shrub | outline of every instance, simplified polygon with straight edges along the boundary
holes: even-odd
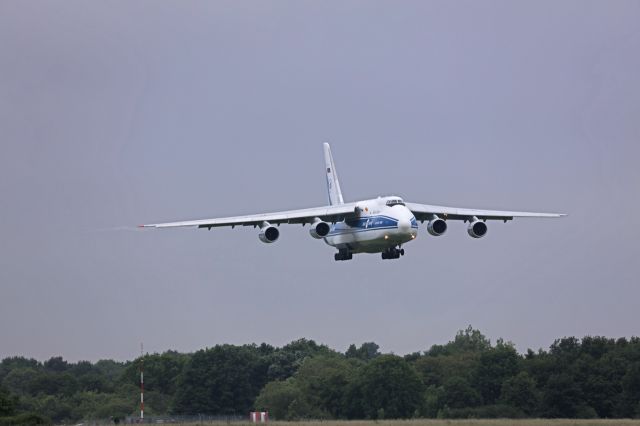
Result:
[[[476,407],[458,408],[451,409],[447,407],[439,411],[438,418],[458,419],[477,418],[491,419],[498,418],[524,418],[525,414],[520,410],[514,407],[506,405],[499,404],[497,405],[489,405]]]
[[[26,413],[15,416],[0,418],[0,426],[19,426],[23,425],[27,426],[36,425],[50,425],[53,423],[48,419],[39,415],[30,413]]]

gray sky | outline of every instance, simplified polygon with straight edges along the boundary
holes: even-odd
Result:
[[[55,2],[1,1],[0,18],[0,357],[17,354],[44,359],[57,354],[69,359],[134,358],[143,339],[147,351],[190,351],[220,343],[266,342],[277,345],[305,336],[343,351],[351,343],[375,340],[384,350],[402,354],[445,342],[470,323],[493,339],[503,336],[522,350],[549,346],[554,338],[570,335],[630,336],[640,334],[638,309],[640,102],[640,1],[280,2]],[[332,248],[310,237],[306,228],[284,226],[277,244],[262,245],[253,229],[141,231],[126,230],[139,223],[241,214],[322,205],[326,200],[321,142],[331,142],[345,198],[349,201],[393,193],[417,202],[481,208],[569,212],[562,220],[527,220],[490,224],[487,238],[471,240],[462,224],[452,223],[446,237],[429,237],[424,228],[400,261],[383,261],[376,255],[359,255],[349,262],[334,262]]]

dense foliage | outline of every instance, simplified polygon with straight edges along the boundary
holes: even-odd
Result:
[[[148,414],[211,414],[244,415],[252,409],[268,410],[274,419],[316,418],[321,419],[440,417],[450,418],[473,417],[640,417],[640,338],[612,339],[603,337],[565,338],[557,340],[548,349],[519,354],[510,343],[499,340],[493,344],[477,330],[470,327],[459,332],[451,342],[402,357],[391,354],[381,354],[373,341],[351,346],[343,354],[311,340],[301,339],[277,349],[268,345],[220,345],[187,355],[172,351],[148,355],[129,362],[103,361],[70,363],[57,356],[44,362],[19,357],[5,358],[0,364],[0,424],[41,423],[128,416],[135,415],[138,405],[138,386],[140,362],[144,362],[146,410]]]

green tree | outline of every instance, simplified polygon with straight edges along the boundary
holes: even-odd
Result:
[[[53,357],[48,360],[44,362],[44,369],[48,371],[61,373],[69,369],[70,367],[67,361],[66,361],[61,357]]]
[[[0,386],[0,417],[10,416],[14,414],[17,402],[17,398],[9,394],[10,393]]]
[[[22,357],[8,357],[3,359],[0,363],[0,384],[8,374],[12,371],[18,369],[31,369],[35,371],[43,367],[37,360],[33,359],[29,359]]]
[[[442,403],[450,408],[459,408],[474,407],[479,405],[483,402],[480,393],[470,385],[470,384],[464,377],[455,376],[448,379],[444,382],[443,389]]]
[[[419,415],[422,417],[433,418],[437,417],[437,415],[440,409],[443,408],[444,392],[443,387],[439,386],[431,385],[425,391],[423,395],[423,399],[422,404],[419,410]]]
[[[85,374],[80,375],[77,380],[78,390],[81,391],[104,392],[112,392],[112,387],[108,381],[103,375],[98,372],[91,371]]]
[[[146,407],[148,413],[162,414],[168,411],[188,413],[246,413],[253,401],[280,419],[317,418],[383,418],[412,416],[478,418],[534,416],[559,417],[640,417],[640,338],[566,337],[556,340],[548,350],[528,351],[521,357],[511,345],[499,340],[494,347],[481,332],[469,327],[458,332],[453,340],[444,345],[434,345],[424,353],[414,353],[401,359],[390,355],[380,355],[374,342],[350,346],[345,356],[311,340],[300,339],[278,349],[269,345],[219,346],[193,354],[165,353],[145,356]],[[34,412],[33,422],[47,415],[57,423],[131,414],[137,407],[139,360],[122,363],[110,360],[70,363],[57,356],[43,363],[22,357],[10,357],[0,361],[0,390],[0,417],[12,413],[24,420]],[[268,379],[284,379],[265,386]]]
[[[256,397],[266,381],[266,363],[253,346],[218,345],[213,348],[199,351],[194,354],[186,365],[178,381],[173,412],[184,414],[243,414],[249,411]]]
[[[350,345],[345,354],[347,358],[355,358],[359,359],[363,361],[368,361],[380,356],[379,347],[376,343],[372,342],[365,342],[358,348],[353,344]]]
[[[500,402],[517,408],[527,415],[532,416],[537,412],[540,401],[540,396],[536,386],[536,382],[525,370],[513,377],[506,379],[502,386],[500,400]]]
[[[123,373],[126,367],[124,363],[111,360],[100,360],[94,364],[94,370],[98,372],[110,383],[115,382]]]
[[[36,375],[36,377],[29,383],[29,392],[34,395],[41,393],[49,395],[70,396],[74,394],[78,389],[78,383],[75,377],[67,372],[56,372],[59,370],[51,370],[54,372],[45,371]]]
[[[480,354],[478,367],[474,376],[474,387],[479,390],[484,404],[491,405],[496,403],[500,395],[503,383],[518,373],[520,357],[514,347],[512,343],[505,343],[500,339],[495,347],[485,350]]]
[[[122,419],[132,414],[134,411],[131,406],[132,405],[130,401],[126,401],[116,398],[112,398],[104,404],[97,407],[94,413],[96,418],[101,419],[110,418],[117,419]]]
[[[39,376],[39,372],[32,368],[21,368],[12,369],[5,377],[2,383],[3,386],[10,392],[20,396],[29,394],[32,388],[32,384]]]
[[[581,396],[581,390],[570,375],[566,373],[559,373],[551,376],[543,389],[544,394],[543,401],[543,410],[542,414],[546,417],[557,418],[575,418],[578,413],[578,408],[584,405]]]
[[[607,346],[597,344],[592,340],[580,356],[573,364],[570,371],[581,390],[585,403],[595,409],[598,416],[608,418],[613,416],[617,402],[620,400],[622,379],[627,361],[613,350],[603,354],[601,350],[608,350]]]
[[[82,419],[87,420],[93,420],[114,417],[122,418],[122,417],[133,414],[136,410],[138,403],[136,399],[131,397],[133,394],[125,398],[121,398],[113,393],[102,393],[87,391],[82,391],[75,394],[71,397],[63,400],[62,402],[70,404],[70,410],[67,416],[69,420],[77,421]]]
[[[177,382],[180,375],[189,358],[188,355],[181,354],[175,351],[168,351],[161,354],[149,354],[135,360],[128,364],[119,380],[135,385],[139,384],[141,361],[143,361],[145,388],[150,391],[156,391],[166,395],[175,395]]]
[[[284,420],[288,419],[289,409],[294,400],[302,399],[302,393],[297,386],[293,383],[293,379],[289,379],[285,381],[274,381],[267,383],[261,391],[256,400],[254,405],[256,409],[268,411],[273,420]]]
[[[379,409],[383,409],[385,418],[410,418],[421,404],[423,386],[419,376],[413,367],[402,358],[394,355],[383,355],[376,358],[361,368],[355,378],[351,389],[350,414],[351,418],[378,418]]]
[[[490,340],[485,337],[480,331],[475,329],[470,325],[464,330],[459,330],[453,341],[448,342],[446,345],[433,345],[426,354],[431,356],[444,355],[449,355],[454,353],[467,352],[481,352],[487,350],[491,347]]]
[[[270,354],[270,364],[268,368],[267,376],[269,381],[276,380],[284,380],[294,375],[304,360],[309,357],[323,354],[327,355],[337,353],[324,345],[318,345],[315,341],[302,338],[286,345],[280,349],[275,351]]]
[[[448,379],[452,377],[461,377],[470,382],[479,365],[479,353],[469,352],[462,352],[449,355],[443,355],[433,356],[429,355],[421,357],[413,364],[419,373],[426,387],[431,385],[440,386]]]
[[[338,418],[343,418],[347,416],[346,400],[347,396],[346,391],[349,385],[353,381],[356,368],[353,363],[340,356],[335,355],[331,356],[321,355],[305,359],[294,377],[296,384],[311,406],[317,408],[323,417]]]
[[[287,420],[319,419],[323,420],[327,418],[326,413],[311,405],[303,395],[299,398],[297,398],[292,401],[288,408],[287,416]]]
[[[73,406],[69,400],[52,395],[40,395],[35,402],[35,412],[51,419],[55,422],[58,423],[70,420],[77,420],[73,415]]]
[[[640,415],[640,361],[629,366],[626,373],[622,379],[622,392],[620,400],[618,404],[617,413],[619,416],[630,417],[635,417]]]

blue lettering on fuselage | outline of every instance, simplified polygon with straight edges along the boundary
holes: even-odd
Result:
[[[333,226],[328,236],[332,236],[347,232],[361,232],[370,230],[393,229],[397,228],[398,224],[398,220],[388,216],[376,215],[377,216],[372,216],[350,219],[337,223]],[[411,226],[415,220],[414,218]]]

